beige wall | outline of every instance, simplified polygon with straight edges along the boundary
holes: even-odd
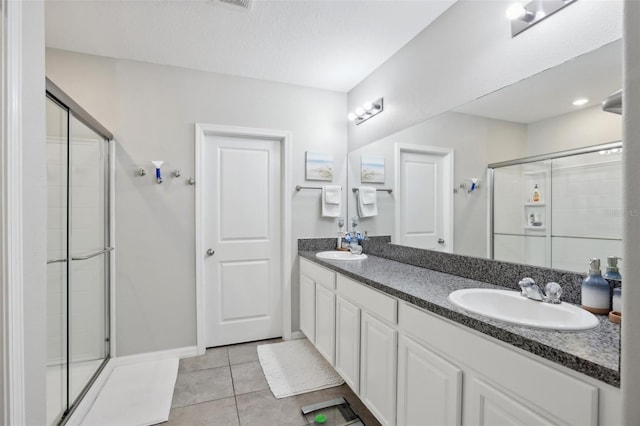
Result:
[[[298,238],[335,236],[334,219],[320,219],[320,191],[294,192],[293,186],[304,183],[304,151],[311,150],[333,153],[336,171],[335,183],[345,186],[346,164],[346,94],[164,66],[78,54],[56,50],[47,50],[47,75],[113,133],[116,141],[116,310],[117,354],[124,355],[195,345],[196,328],[195,297],[195,227],[194,188],[184,181],[194,174],[194,122],[290,130],[293,138],[292,188],[286,195],[292,199],[292,245],[296,247]],[[163,167],[165,182],[161,185],[154,184],[150,173],[146,178],[137,177],[136,171],[140,166],[152,171],[151,160],[165,160]],[[292,274],[293,330],[298,328],[298,288],[297,267]],[[170,171],[180,168],[183,174],[179,179],[170,178]]]
[[[527,156],[550,153],[622,140],[622,119],[620,115],[602,111],[600,105],[540,121],[528,125]]]

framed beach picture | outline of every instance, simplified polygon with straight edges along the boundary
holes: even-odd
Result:
[[[384,183],[385,179],[385,159],[383,156],[379,156],[361,155],[361,183]]]
[[[332,154],[318,152],[306,151],[306,170],[305,179],[308,180],[333,181],[333,158]]]

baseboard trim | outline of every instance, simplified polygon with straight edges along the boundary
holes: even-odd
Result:
[[[144,353],[114,358],[110,359],[94,383],[64,426],[80,426],[103,388],[114,369],[119,366],[164,359],[172,358],[176,358],[180,359],[204,354],[199,352],[197,345],[185,347],[153,352]]]
[[[294,340],[306,338],[306,337],[302,331],[295,331],[291,333],[290,340]]]

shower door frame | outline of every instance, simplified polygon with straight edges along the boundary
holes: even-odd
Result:
[[[113,134],[49,79],[46,77],[46,97],[53,101],[68,112],[67,129],[67,181],[66,185],[67,197],[67,227],[66,232],[67,244],[65,258],[67,273],[66,285],[68,298],[68,287],[71,276],[70,269],[72,260],[83,260],[105,254],[104,278],[105,282],[105,315],[104,330],[106,339],[104,348],[105,352],[103,361],[75,399],[70,401],[70,378],[71,364],[69,360],[71,355],[70,342],[71,337],[70,328],[70,321],[67,316],[66,348],[67,360],[66,388],[67,394],[67,406],[57,424],[64,425],[71,417],[107,365],[109,361],[115,354],[115,288],[114,284],[115,270],[114,240],[115,228],[115,199],[114,195],[115,181],[115,150],[113,138]],[[71,190],[72,181],[70,169],[72,164],[71,159],[71,142],[72,136],[70,130],[70,117],[73,117],[93,131],[105,141],[108,161],[105,167],[105,178],[104,213],[107,219],[104,224],[104,246],[102,250],[90,254],[86,256],[72,257],[71,230],[72,217],[71,206],[72,199]],[[68,317],[69,302],[66,313]]]

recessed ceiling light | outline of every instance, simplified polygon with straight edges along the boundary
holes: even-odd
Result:
[[[582,106],[588,103],[590,99],[586,98],[578,98],[573,101],[573,105],[576,106]]]

